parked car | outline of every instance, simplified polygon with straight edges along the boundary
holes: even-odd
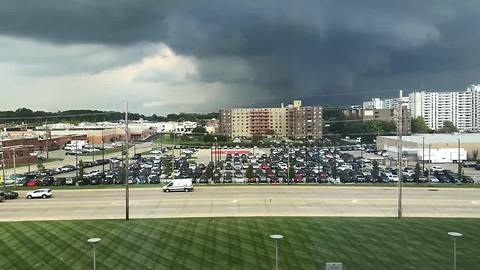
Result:
[[[26,194],[26,198],[28,199],[37,198],[44,198],[42,199],[51,198],[53,195],[53,191],[50,189],[39,189],[32,191]]]
[[[38,179],[34,179],[29,181],[28,181],[26,185],[26,186],[31,187],[41,186],[42,185],[42,181]]]

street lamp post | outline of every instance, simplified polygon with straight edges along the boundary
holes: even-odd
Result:
[[[270,235],[270,238],[274,240],[275,240],[275,247],[276,245],[275,252],[275,270],[279,270],[279,241],[283,239],[284,237],[281,235]]]
[[[102,172],[105,173],[105,152],[104,137],[104,129],[102,129]]]
[[[457,260],[456,256],[456,238],[461,237],[464,235],[458,232],[450,232],[447,234],[453,238],[453,262],[454,268],[452,269],[456,270],[457,269],[456,264]]]
[[[93,270],[96,270],[96,246],[101,240],[101,238],[91,238],[86,241],[92,245],[93,257]]]

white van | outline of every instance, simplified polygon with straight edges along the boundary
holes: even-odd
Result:
[[[177,191],[183,191],[188,192],[193,191],[193,188],[192,179],[174,179],[170,181],[165,185],[162,188],[164,192]]]

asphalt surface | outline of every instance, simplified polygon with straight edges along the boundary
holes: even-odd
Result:
[[[194,192],[186,193],[164,193],[158,188],[136,188],[130,190],[130,218],[210,217],[230,216],[234,217],[245,216],[334,216],[395,217],[397,212],[397,192],[396,188],[370,187],[326,187],[304,186],[233,186],[211,187],[196,187]],[[20,199],[10,200],[0,203],[0,221],[43,220],[113,219],[121,219],[125,217],[125,194],[123,189],[99,189],[95,190],[54,190],[54,198],[25,200],[25,192],[20,192]],[[405,217],[447,217],[480,218],[480,189],[470,188],[405,188],[403,194],[404,202],[403,207]]]

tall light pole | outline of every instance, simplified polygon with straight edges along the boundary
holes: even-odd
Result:
[[[16,148],[13,148],[13,162],[14,178],[14,189],[18,188],[16,186],[17,179],[16,174]]]
[[[50,138],[49,133],[48,125],[48,121],[46,118],[45,122],[46,138],[46,160],[50,159],[49,158],[49,136]]]
[[[460,146],[460,137],[458,140],[458,161],[457,159],[458,167],[458,177],[457,184],[459,180],[460,182],[461,180],[461,173],[462,175],[461,163]]]
[[[217,137],[215,137],[214,150],[215,161],[214,163],[214,167],[215,169],[217,165],[218,167],[218,152],[217,139],[218,141]]]
[[[96,270],[96,246],[101,240],[101,238],[91,238],[86,241],[92,245],[93,259],[93,270]]]
[[[128,124],[128,102],[126,102],[125,105],[125,146],[126,144],[125,153],[125,186],[126,206],[126,215],[125,219],[129,221],[129,190],[128,175],[129,171],[128,166],[129,161],[128,160],[128,146],[129,148],[128,141],[129,137]]]
[[[403,120],[403,110],[402,97],[403,91],[401,90],[399,91],[398,122],[398,145],[397,149],[398,153],[398,175],[399,179],[398,184],[398,196],[397,217],[398,219],[402,218],[402,187],[403,183],[402,176],[402,169],[403,155],[402,142],[403,126],[402,128]]]
[[[6,186],[5,169],[5,161],[4,157],[3,144],[0,144],[1,148],[2,148],[1,152],[2,156],[2,172],[4,191],[6,191]]]
[[[431,179],[430,176],[431,166],[430,164],[432,163],[431,158],[431,144],[429,144],[429,156],[428,154],[429,158],[428,175],[428,180],[430,183]]]
[[[461,237],[464,235],[458,232],[450,232],[447,234],[453,238],[453,265],[454,265],[453,269],[456,270],[457,268],[457,262],[456,245],[456,238]]]
[[[102,129],[102,172],[105,173],[105,152],[104,137],[104,129]]]
[[[76,179],[78,182],[78,175],[79,177],[78,172],[78,140],[76,140],[75,143],[75,161],[76,167],[75,165],[76,169],[75,167],[76,171]]]
[[[425,138],[423,135],[422,140],[422,160],[423,158],[422,163],[422,171],[424,174],[425,168]]]
[[[281,235],[270,235],[270,238],[274,240],[275,240],[275,247],[276,245],[275,252],[275,269],[278,270],[279,270],[279,241],[283,239],[284,237]]]

